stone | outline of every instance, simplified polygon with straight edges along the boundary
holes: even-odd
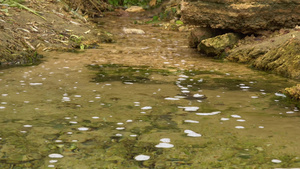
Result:
[[[300,61],[299,63],[300,57],[300,32],[295,30],[296,31],[291,30],[289,33],[282,35],[266,39],[262,41],[253,42],[250,44],[242,45],[232,50],[228,53],[227,60],[233,61],[241,63],[249,63],[252,67],[263,70],[267,70],[280,75],[291,78],[296,79],[300,79]]]
[[[212,29],[206,28],[202,28],[199,27],[192,29],[188,37],[189,47],[193,48],[197,48],[198,45],[202,40],[213,37],[214,36],[219,35]]]
[[[287,28],[294,28],[295,26],[300,24],[300,0],[254,0],[256,1],[248,0],[188,0],[181,3],[181,19],[187,24],[194,24],[202,27],[219,28],[217,29],[229,30],[245,34],[258,33],[265,30],[277,30],[284,27]]]
[[[137,13],[145,11],[142,7],[138,6],[132,6],[124,11],[127,11],[125,12]]]
[[[205,39],[201,41],[197,48],[199,52],[212,56],[218,56],[222,54],[222,52],[224,52],[226,48],[231,47],[238,42],[239,38],[239,35],[237,34],[231,33],[227,33],[222,35],[221,35],[211,38]]]

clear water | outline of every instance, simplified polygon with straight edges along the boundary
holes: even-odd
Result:
[[[300,167],[300,125],[299,110],[291,105],[284,105],[283,97],[278,91],[297,83],[291,80],[249,69],[242,65],[217,61],[202,57],[192,49],[187,48],[186,33],[181,33],[169,31],[149,25],[133,25],[133,18],[106,18],[105,25],[119,39],[113,44],[102,44],[100,49],[87,50],[83,53],[46,53],[45,61],[39,65],[30,67],[19,67],[1,70],[0,79],[0,168],[76,168],[80,169],[99,168],[257,168]],[[126,35],[121,31],[123,26],[144,29],[146,35]]]

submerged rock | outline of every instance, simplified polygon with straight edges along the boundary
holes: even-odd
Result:
[[[231,47],[238,42],[239,38],[238,34],[231,33],[228,33],[221,35],[211,38],[205,39],[201,41],[197,48],[198,50],[199,51],[208,55],[218,56],[219,55],[223,53],[221,52],[224,52],[226,48]]]
[[[300,0],[284,0],[286,1],[278,0],[256,0],[255,2],[248,0],[202,0],[190,0],[182,2],[181,7],[181,18],[185,23],[198,25],[202,27],[206,27],[222,29],[227,30],[234,30],[235,32],[248,33],[257,33],[264,30],[276,30],[284,27],[287,28],[292,28],[299,24],[300,20]]]

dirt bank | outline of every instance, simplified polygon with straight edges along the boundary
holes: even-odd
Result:
[[[20,64],[31,64],[40,56],[38,55],[39,51],[62,50],[67,51],[71,51],[77,48],[78,49],[91,48],[96,46],[100,42],[112,42],[113,40],[112,35],[99,27],[97,25],[87,21],[87,16],[83,17],[70,9],[68,5],[62,2],[48,0],[44,0],[39,2],[29,0],[21,4],[15,4],[3,2],[0,6],[2,9],[0,12],[0,61],[1,66]]]

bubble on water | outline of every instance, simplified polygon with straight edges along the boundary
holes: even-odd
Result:
[[[192,137],[201,137],[202,135],[194,132],[192,133],[188,133],[187,136]]]
[[[8,96],[8,94],[2,94],[3,98],[4,97]]]
[[[160,144],[154,146],[157,148],[170,148],[174,147],[174,145],[169,143],[158,143]]]
[[[203,80],[202,78],[196,81],[200,83],[204,81]]]
[[[285,97],[287,96],[281,93],[275,93],[275,96],[284,97]]]
[[[137,137],[137,135],[133,134],[134,135],[130,135],[130,137]]]
[[[68,135],[72,135],[74,133],[72,132],[67,132]]]
[[[126,121],[127,123],[132,122],[134,121],[132,120],[130,120],[130,119]]]
[[[264,126],[260,126],[257,128],[264,128]]]
[[[271,161],[274,163],[281,163],[282,161],[278,159],[272,159]]]
[[[126,128],[124,127],[117,127],[116,130],[124,130]]]
[[[85,127],[79,127],[78,130],[81,131],[86,131],[90,129],[86,127]]]
[[[122,137],[123,135],[119,133],[118,133],[114,136]]]
[[[42,78],[42,80],[46,80],[46,78]]]
[[[69,69],[69,67],[62,67],[65,69]]]
[[[24,101],[24,103],[29,103],[31,101]]]
[[[198,94],[194,94],[193,97],[198,98],[204,98],[205,96],[206,95]]]
[[[0,110],[5,109],[7,107],[1,106],[0,105]]]
[[[134,102],[135,105],[133,106],[140,106],[140,102]]]
[[[163,64],[170,64],[170,62],[163,62]]]
[[[62,100],[62,102],[66,102],[71,101],[69,97],[63,97]]]
[[[183,90],[180,92],[185,93],[189,93],[191,92],[187,90]]]
[[[185,81],[187,79],[185,78],[179,78],[176,80],[181,81]]]
[[[20,131],[20,132],[25,134],[26,133],[28,132],[26,131]]]
[[[186,96],[174,96],[174,98],[182,99],[186,98]]]
[[[235,121],[241,122],[245,122],[247,120],[242,119],[238,119]]]
[[[196,111],[200,108],[198,107],[183,107],[184,109],[184,111]]]
[[[63,158],[64,156],[60,154],[55,153],[47,155],[51,158]]]
[[[235,126],[236,129],[244,129],[246,127],[240,126]]]
[[[58,162],[58,160],[50,160],[49,163],[54,163]]]
[[[188,90],[188,88],[186,87],[181,87],[182,90]]]
[[[23,127],[29,128],[33,126],[31,125],[23,125]]]
[[[125,123],[120,122],[118,123],[116,124],[118,125],[123,125]]]
[[[65,119],[71,119],[71,117],[65,117]]]
[[[164,143],[169,143],[171,141],[170,138],[163,138],[159,140]]]
[[[93,100],[88,101],[91,103],[92,103],[95,101]]]
[[[184,134],[185,133],[188,135],[186,136],[193,137],[201,137],[202,135],[195,132],[191,130],[184,130]]]
[[[99,119],[99,117],[97,116],[95,116],[91,118],[95,119]]]
[[[138,155],[133,158],[137,161],[146,161],[150,159],[150,156],[141,154],[142,155]]]
[[[225,75],[229,76],[231,74],[229,73],[225,73]]]
[[[189,123],[199,123],[199,121],[191,120],[184,120],[184,122]]]
[[[64,141],[60,140],[55,140],[56,143],[62,143]]]
[[[146,112],[139,112],[142,114],[146,114]]]
[[[77,124],[79,122],[73,121],[69,121],[69,123],[73,124]]]
[[[102,97],[96,96],[95,99],[100,99]]]
[[[251,96],[251,98],[255,99],[259,97],[257,96]]]
[[[29,85],[34,86],[39,86],[44,84],[42,83],[29,83]]]
[[[206,113],[196,113],[196,115],[207,116],[220,114],[222,112],[220,111],[214,111],[216,112]]]
[[[131,85],[135,83],[129,82],[122,82],[127,85]]]
[[[231,117],[236,118],[241,118],[241,116],[239,115],[231,115]]]
[[[143,110],[149,110],[153,108],[150,106],[146,106],[141,108]]]
[[[296,113],[293,111],[288,111],[285,113],[290,114]]]
[[[54,165],[48,165],[49,168],[54,168],[56,166]]]
[[[251,87],[247,86],[240,86],[241,89],[249,89]]]
[[[73,140],[70,142],[78,142],[78,140]]]
[[[231,119],[227,118],[222,118],[219,120],[223,121],[227,121]]]
[[[167,97],[167,98],[164,99],[166,100],[181,100],[178,98]]]

